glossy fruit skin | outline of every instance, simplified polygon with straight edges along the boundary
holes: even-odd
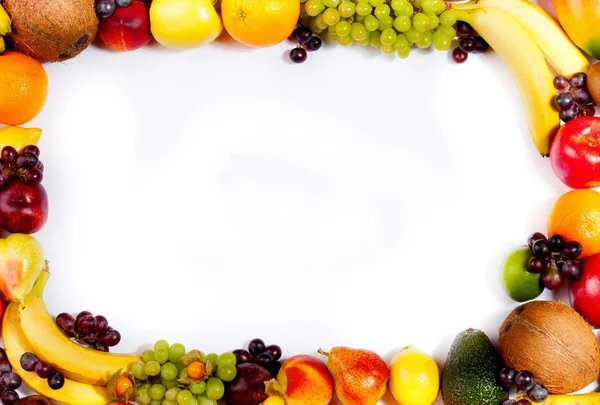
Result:
[[[15,178],[5,189],[0,191],[0,227],[11,233],[31,234],[40,230],[46,223],[48,216],[48,199],[46,191],[42,185],[30,186]]]
[[[581,315],[596,329],[600,328],[600,254],[586,258],[582,262],[583,277],[579,280],[569,284],[569,297],[571,306]]]
[[[104,43],[113,50],[120,51],[132,51],[140,48],[148,44],[152,39],[152,35],[150,29],[150,22],[148,8],[143,2],[136,0],[127,8],[117,7],[113,15],[100,21],[99,30],[99,34]]]
[[[555,11],[561,25],[573,42],[587,53],[597,59],[600,58],[600,2],[593,0],[554,0],[554,5]]]
[[[256,405],[262,402],[269,396],[265,394],[265,383],[273,378],[271,374],[263,367],[259,365],[251,363],[244,363],[236,366],[237,372],[236,378],[230,383],[226,384],[225,400],[228,405]]]
[[[433,404],[439,393],[439,386],[440,376],[438,366],[430,356],[411,346],[402,349],[393,359],[390,366],[390,372],[389,387],[393,396],[400,405],[419,405],[424,404],[428,405]]]
[[[307,355],[297,355],[286,360],[283,364],[277,376],[277,380],[285,396],[285,405],[326,405],[331,401],[333,394],[333,383],[332,378],[325,364],[320,360],[314,357]]]
[[[181,50],[195,48],[211,42],[219,36],[223,28],[221,20],[210,0],[154,0],[150,8],[150,19],[152,35],[159,43],[168,48]]]
[[[562,182],[573,189],[592,188],[600,186],[600,117],[581,117],[567,123],[560,128],[551,147],[550,160],[553,171]]]

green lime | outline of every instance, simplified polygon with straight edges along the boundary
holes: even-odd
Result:
[[[508,295],[515,301],[522,302],[535,299],[543,292],[544,288],[541,278],[541,274],[531,273],[527,271],[528,263],[533,254],[527,246],[523,246],[518,248],[509,255],[504,265],[502,279],[504,288]]]

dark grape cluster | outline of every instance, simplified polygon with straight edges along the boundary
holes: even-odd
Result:
[[[529,260],[527,270],[532,273],[541,273],[543,282],[545,287],[551,290],[557,290],[562,284],[564,278],[568,280],[575,281],[580,279],[582,275],[580,263],[577,259],[583,250],[581,244],[575,241],[566,242],[561,235],[553,235],[548,238],[541,233],[537,232],[530,235],[527,242],[534,256]]]
[[[8,358],[4,349],[0,348],[0,402],[4,405],[11,405],[19,399],[19,395],[16,391],[21,386],[22,382],[21,378],[15,373],[14,373],[10,364]]]
[[[121,7],[125,8],[130,6],[133,2],[133,0],[96,0],[95,4],[95,8],[97,16],[101,19],[108,18],[114,14],[116,7]]]
[[[558,108],[561,121],[567,122],[579,117],[595,115],[595,103],[588,89],[587,82],[587,75],[582,72],[573,74],[568,80],[565,76],[555,76],[553,83],[557,93],[555,100],[555,106]]]
[[[526,395],[528,398],[522,398],[518,401],[510,399],[503,401],[500,405],[532,405],[531,401],[538,402],[542,402],[546,400],[548,396],[548,391],[543,385],[535,383],[532,373],[528,371],[521,371],[519,372],[510,368],[503,368],[498,375],[498,382],[503,386],[509,389],[515,387],[517,391],[517,397],[522,397]]]
[[[62,313],[57,316],[55,320],[58,327],[68,336],[75,339],[81,344],[86,345],[96,350],[101,351],[108,352],[110,347],[116,346],[121,341],[121,336],[119,332],[108,325],[107,319],[101,315],[94,316],[88,311],[81,311],[75,319],[69,313]]]
[[[457,35],[459,36],[459,46],[452,51],[452,58],[457,63],[464,63],[467,59],[469,54],[476,54],[485,52],[489,48],[489,44],[481,37],[476,35],[472,27],[468,23],[461,21],[457,21],[456,26]]]
[[[52,366],[47,363],[40,360],[35,354],[27,352],[22,355],[20,359],[20,365],[25,371],[34,372],[42,379],[47,379],[49,387],[54,390],[61,389],[64,385],[65,381],[64,377],[60,372],[53,369]]]
[[[4,188],[14,179],[19,179],[29,185],[34,186],[42,182],[44,168],[43,163],[39,160],[40,150],[36,145],[30,145],[23,148],[18,152],[13,146],[6,146],[1,150],[0,169],[0,188]]]
[[[291,50],[289,56],[290,60],[295,63],[302,63],[306,61],[307,57],[307,51],[310,52],[316,51],[320,49],[322,45],[322,40],[309,29],[301,25],[298,25],[292,34],[291,39],[297,41],[298,43],[297,47]]]
[[[279,360],[281,359],[282,353],[280,346],[276,345],[272,345],[266,346],[263,340],[257,338],[250,341],[247,349],[238,349],[231,352],[236,356],[237,364],[250,363],[258,364],[266,368],[273,377],[275,378],[280,369],[282,364]]]

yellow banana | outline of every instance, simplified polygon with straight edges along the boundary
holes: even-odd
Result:
[[[63,404],[72,405],[106,405],[112,401],[104,386],[91,385],[66,379],[63,387],[58,390],[54,390],[49,387],[47,379],[42,379],[34,372],[25,371],[20,364],[20,359],[23,354],[28,352],[33,353],[34,351],[22,330],[18,322],[18,311],[19,305],[16,303],[11,303],[7,308],[3,318],[2,329],[2,335],[7,356],[9,361],[13,367],[13,371],[18,374],[29,387],[36,392],[52,400]]]
[[[26,146],[31,145],[36,145],[41,137],[42,131],[38,128],[24,128],[17,126],[7,126],[0,129],[0,150],[5,146],[12,146],[18,151],[19,151]]]
[[[35,353],[39,358],[49,363],[58,370],[66,377],[72,380],[95,385],[106,385],[112,375],[120,369],[128,370],[133,363],[142,360],[138,355],[121,355],[97,351],[80,345],[70,340],[58,327],[53,319],[49,314],[42,298],[42,294],[49,275],[48,271],[43,271],[31,292],[21,303],[18,310],[18,316],[19,324]]]
[[[0,36],[3,36],[8,34],[11,33],[11,20],[9,16],[1,4],[0,5]]]
[[[452,5],[453,9],[471,10],[481,8],[498,8],[510,14],[527,32],[532,39],[541,49],[546,59],[558,74],[568,77],[573,74],[579,72],[587,73],[590,67],[589,61],[580,50],[570,39],[556,21],[537,5],[528,0],[474,0],[474,2]]]
[[[531,137],[537,149],[542,156],[548,156],[551,140],[559,126],[559,119],[557,111],[552,107],[552,101],[555,94],[552,77],[541,50],[531,38],[525,29],[509,14],[499,8],[480,8],[472,10],[455,10],[458,19],[469,23],[490,45],[502,59],[509,69],[518,87],[526,111]]]

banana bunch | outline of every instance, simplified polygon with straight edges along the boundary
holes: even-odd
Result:
[[[552,139],[560,124],[558,114],[553,105],[555,90],[553,86],[553,74],[568,76],[578,72],[587,72],[590,67],[589,61],[573,43],[558,24],[540,7],[528,0],[475,0],[468,3],[452,4],[452,9],[456,12],[458,19],[468,23],[486,40],[506,64],[515,80],[525,107],[531,136],[536,148],[542,156],[548,156]]]
[[[82,346],[70,340],[58,327],[53,319],[49,314],[41,296],[50,273],[45,269],[31,291],[22,303],[11,302],[7,308],[2,322],[2,334],[8,359],[15,371],[29,387],[38,393],[60,403],[70,405],[106,405],[113,401],[107,393],[106,385],[112,375],[120,369],[128,370],[133,363],[141,360],[140,356],[115,354],[96,351]],[[48,363],[65,376],[65,384],[60,390],[51,390],[46,380],[42,379],[34,372],[26,372],[20,365],[20,357],[27,352],[34,353],[43,361]]]
[[[6,48],[5,45],[4,36],[8,35],[11,31],[11,21],[9,16],[1,4],[0,5],[0,53],[4,52]]]

